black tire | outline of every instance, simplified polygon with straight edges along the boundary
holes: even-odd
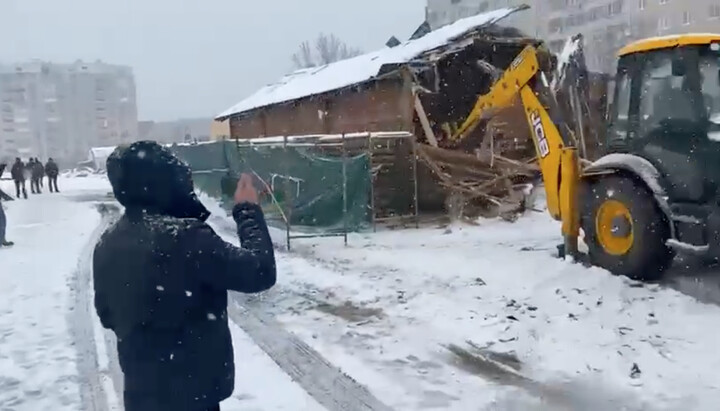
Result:
[[[653,195],[643,183],[622,175],[601,176],[586,186],[581,201],[582,208],[581,223],[589,253],[590,262],[594,265],[604,268],[617,275],[623,275],[636,280],[653,281],[660,279],[672,262],[675,253],[665,244],[670,237],[669,223],[665,215],[659,208]],[[632,242],[629,250],[621,255],[610,254],[602,245],[596,232],[596,217],[602,205],[609,200],[615,200],[621,203],[629,210],[632,223]]]

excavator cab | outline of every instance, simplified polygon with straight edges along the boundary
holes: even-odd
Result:
[[[689,252],[711,257],[719,255],[720,225],[720,35],[688,34],[643,40],[629,45],[621,50],[618,61],[613,102],[610,112],[607,134],[608,154],[583,170],[584,190],[580,198],[581,224],[592,262],[614,272],[643,280],[657,279],[670,264],[676,251]]]
[[[493,114],[497,108],[506,107],[518,94],[522,102],[542,173],[549,214],[561,223],[564,243],[560,248],[561,255],[577,256],[580,232],[588,249],[589,262],[615,273],[642,280],[658,279],[670,265],[677,251],[689,252],[713,258],[720,256],[720,35],[688,34],[642,40],[624,47],[619,56],[613,103],[606,133],[608,152],[595,162],[580,161],[578,153],[578,138],[546,93],[546,77],[534,46],[528,46],[516,58],[486,94],[479,96],[474,107],[453,138],[462,139],[485,117]],[[574,45],[583,39],[577,35],[567,44],[568,56],[572,56]]]

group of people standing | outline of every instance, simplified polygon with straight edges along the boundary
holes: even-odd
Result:
[[[57,183],[57,179],[59,174],[59,168],[56,162],[50,157],[45,165],[37,158],[30,158],[26,165],[20,158],[16,158],[14,163],[11,168],[10,173],[16,188],[16,197],[27,199],[28,197],[25,184],[27,179],[31,179],[31,193],[38,194],[42,192],[44,176],[47,176],[50,192],[59,192]],[[14,199],[0,189],[0,248],[13,246],[13,242],[7,240],[5,236],[6,232],[6,218],[2,202],[5,201],[11,201]],[[0,163],[0,177],[6,169],[6,164]]]
[[[44,186],[43,181],[47,175],[50,192],[59,192],[57,181],[59,170],[57,163],[50,157],[45,165],[36,157],[28,160],[27,164],[23,163],[21,159],[17,157],[11,169],[11,176],[15,184],[17,197],[28,198],[25,182],[30,178],[31,184],[31,194],[40,194]]]

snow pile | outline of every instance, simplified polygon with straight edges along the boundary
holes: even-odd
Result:
[[[526,5],[512,8],[505,8],[462,19],[431,32],[421,38],[407,41],[393,48],[386,48],[324,66],[299,70],[284,77],[276,83],[265,86],[252,95],[217,116],[217,120],[253,109],[339,89],[350,85],[364,82],[377,76],[383,65],[407,63],[421,54],[442,46],[472,31],[497,22],[519,10],[524,10]]]

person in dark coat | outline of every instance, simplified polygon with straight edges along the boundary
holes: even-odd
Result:
[[[28,197],[25,184],[25,166],[22,162],[20,158],[18,157],[13,165],[11,169],[11,176],[15,184],[16,188],[16,197],[19,198],[21,197],[21,193],[26,200]]]
[[[36,156],[35,161],[37,165],[38,165],[40,177],[39,178],[39,187],[42,188],[44,187],[44,182],[43,182],[45,175],[45,168],[42,162]]]
[[[36,158],[31,160],[31,166],[28,167],[30,171],[31,175],[31,191],[36,194],[41,194],[41,181],[45,173],[43,164]]]
[[[31,194],[37,194],[36,190],[35,189],[35,181],[33,177],[34,162],[35,162],[34,158],[30,157],[25,165],[24,175],[26,180],[28,179],[30,180],[31,190]]]
[[[3,201],[12,201],[13,199],[8,195],[0,188],[0,248],[5,247],[9,247],[15,244],[7,240],[6,235],[6,226],[7,222],[5,212],[4,213]],[[0,166],[0,178],[4,172],[6,168],[6,164],[2,163]]]
[[[56,162],[51,158],[49,158],[45,166],[45,172],[48,178],[49,188],[50,192],[59,192],[57,184],[57,180],[59,173],[59,168]]]
[[[210,214],[194,193],[191,171],[167,149],[154,142],[143,141],[116,148],[107,161],[107,172],[115,197],[126,208],[121,218],[103,234],[95,249],[93,262],[96,311],[103,326],[116,333],[119,362],[124,375],[124,401],[126,411],[192,411],[219,410],[219,403],[231,395],[234,387],[234,358],[227,311],[228,289],[253,294],[271,288],[276,282],[275,260],[271,238],[250,177],[243,175],[238,183],[233,214],[242,248],[224,242],[205,221]]]

